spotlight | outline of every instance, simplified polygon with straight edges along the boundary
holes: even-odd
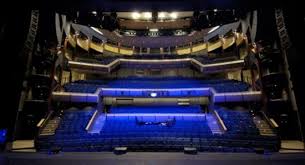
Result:
[[[157,93],[153,92],[149,94],[151,95],[149,96],[153,97],[157,97]]]
[[[97,11],[92,11],[91,13],[96,16],[97,15]]]
[[[150,32],[158,32],[158,29],[149,29]]]
[[[171,14],[170,12],[170,16],[172,19],[176,19],[178,16],[178,14],[176,12],[172,12]]]
[[[151,19],[152,17],[152,13],[150,12],[144,12],[143,15],[145,19]]]
[[[117,19],[116,14],[112,13],[111,15],[103,15],[101,22],[102,28],[109,30],[109,31],[113,31],[118,28],[119,25],[118,24]]]
[[[131,16],[132,16],[133,19],[139,19],[141,15],[139,15],[141,14],[137,12],[133,12]]]

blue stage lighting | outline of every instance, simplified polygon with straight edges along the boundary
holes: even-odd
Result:
[[[6,139],[7,131],[6,129],[0,129],[0,144],[1,144],[5,143]]]

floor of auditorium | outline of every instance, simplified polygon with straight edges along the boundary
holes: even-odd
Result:
[[[78,165],[91,164],[97,164],[101,165],[106,164],[130,164],[134,165],[155,164],[161,165],[178,164],[178,165],[183,164],[194,165],[211,164],[216,165],[221,164],[236,165],[236,163],[245,163],[248,165],[270,165],[275,164],[286,165],[290,164],[299,165],[303,165],[305,162],[304,152],[293,150],[294,151],[282,150],[277,153],[258,154],[252,153],[218,153],[202,152],[194,155],[181,152],[128,152],[125,154],[118,155],[111,152],[90,152],[92,153],[84,152],[63,152],[53,155],[41,153],[36,153],[35,150],[19,150],[18,152],[6,153],[0,155],[0,165],[8,165],[17,164],[28,165],[45,164],[50,165],[57,164],[55,165],[68,164]],[[25,147],[29,147],[33,146],[33,141],[29,140],[30,141],[18,141],[14,142],[14,148]],[[282,146],[289,147],[300,147],[302,143],[298,141],[283,141]]]
[[[280,149],[279,153],[304,153],[305,155],[304,145],[302,141],[294,140],[282,140],[281,143],[281,148],[283,149]],[[31,153],[36,152],[36,150],[32,148],[34,148],[34,140],[18,140],[14,141],[12,146],[13,152],[24,152]]]
[[[236,163],[244,163],[248,165],[271,165],[275,164],[280,165],[305,165],[305,157],[304,146],[301,141],[291,140],[283,140],[281,145],[283,149],[275,153],[265,153],[261,154],[253,153],[230,153],[208,152],[200,152],[196,154],[186,154],[182,152],[128,152],[124,154],[115,154],[111,152],[62,152],[55,154],[37,153],[34,148],[34,140],[17,140],[12,143],[13,150],[14,151],[0,154],[0,165],[36,165],[40,164],[49,165],[62,165],[66,164],[81,165],[89,164],[92,165],[96,164],[100,165],[119,164],[137,165],[152,164],[164,165],[175,164],[180,165],[184,164],[193,165],[211,164],[216,165],[224,164],[231,165],[236,165]]]

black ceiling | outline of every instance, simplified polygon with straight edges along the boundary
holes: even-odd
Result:
[[[26,3],[27,6],[33,8],[39,8],[59,10],[88,10],[92,10],[115,11],[126,11],[143,10],[147,11],[154,10],[173,11],[171,10],[179,11],[200,10],[211,9],[215,8],[222,9],[234,8],[237,9],[248,9],[259,8],[274,7],[285,6],[283,1],[273,0],[31,0],[31,3]]]

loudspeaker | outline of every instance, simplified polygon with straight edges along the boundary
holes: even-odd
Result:
[[[47,100],[50,93],[51,79],[49,77],[40,75],[33,75],[30,80],[31,87],[32,91],[32,99],[35,100]]]
[[[262,77],[262,82],[264,90],[269,100],[272,99],[282,99],[283,97],[283,93],[287,85],[287,81],[284,74],[282,73],[273,73],[266,75]]]
[[[101,22],[103,28],[109,30],[109,31],[113,31],[119,27],[118,21],[117,18],[117,14],[113,12],[114,13],[112,13],[109,15],[103,15]]]

